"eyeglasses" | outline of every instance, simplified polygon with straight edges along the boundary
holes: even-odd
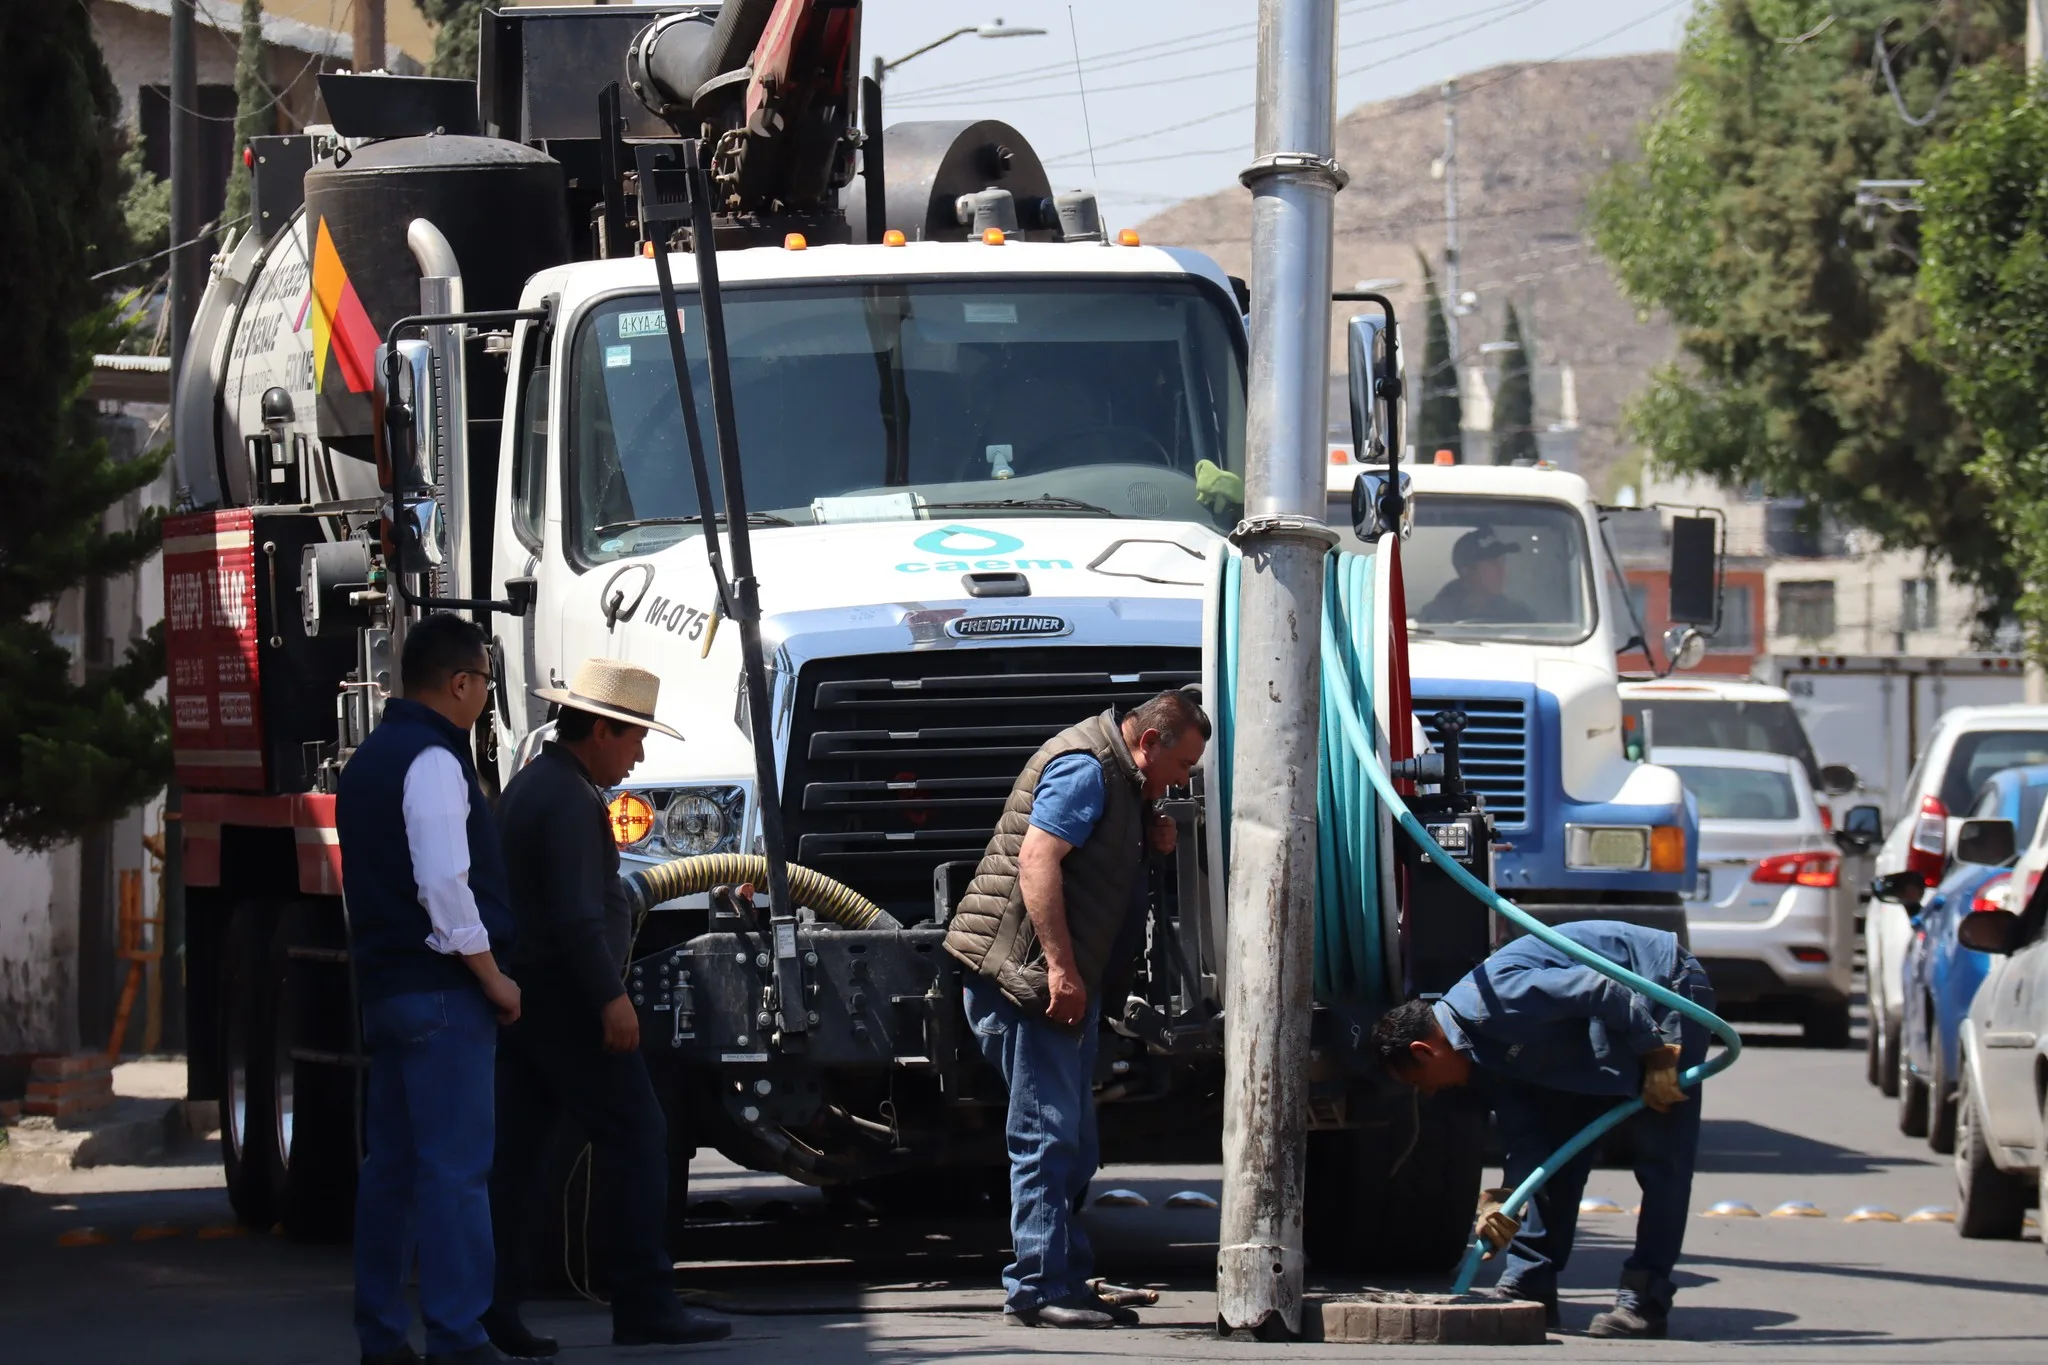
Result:
[[[496,677],[492,671],[485,669],[464,668],[455,670],[455,676],[470,675],[482,678],[485,682],[487,687],[495,683]]]

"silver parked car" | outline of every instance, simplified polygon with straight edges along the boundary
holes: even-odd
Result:
[[[1653,761],[1676,770],[1697,804],[1699,820],[1698,881],[1685,901],[1691,950],[1706,966],[1724,1010],[1742,1017],[1800,1023],[1808,1045],[1836,1048],[1849,1044],[1855,892],[1843,884],[1840,853],[1799,757],[1754,751],[1657,746]]]

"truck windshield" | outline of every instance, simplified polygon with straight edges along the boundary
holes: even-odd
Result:
[[[1227,297],[1191,279],[1097,279],[942,280],[729,288],[725,300],[736,419],[750,513],[767,525],[915,519],[966,504],[978,517],[1076,515],[1188,521],[1227,530],[1242,516],[1244,360]],[[662,314],[653,294],[609,300],[584,316],[575,338],[569,397],[570,507],[577,554],[587,564],[641,553],[699,533],[699,512]],[[704,329],[694,293],[678,300],[699,420],[717,483]]]
[[[1577,644],[1591,634],[1596,619],[1585,525],[1576,509],[1563,503],[1538,499],[1419,492],[1414,498],[1413,533],[1401,551],[1410,627],[1419,636],[1471,640]],[[1343,549],[1371,552],[1350,533],[1349,497],[1330,499],[1326,519],[1342,533]]]

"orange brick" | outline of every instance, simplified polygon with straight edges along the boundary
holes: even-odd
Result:
[[[79,1096],[62,1099],[44,1099],[30,1098],[24,1106],[29,1114],[65,1119],[99,1111],[113,1106],[114,1098],[110,1092],[104,1094]]]
[[[104,1053],[74,1053],[37,1057],[31,1065],[31,1078],[37,1081],[59,1081],[99,1074],[111,1076],[111,1067]]]
[[[34,1080],[28,1084],[26,1098],[32,1106],[35,1102],[55,1103],[67,1100],[100,1097],[112,1098],[111,1077],[104,1075],[65,1080]]]
[[[22,1102],[18,1100],[0,1100],[0,1123],[11,1122],[19,1117],[22,1111]]]

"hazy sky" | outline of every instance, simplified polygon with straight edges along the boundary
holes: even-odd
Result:
[[[1252,0],[881,0],[864,0],[863,45],[867,60],[904,54],[958,27],[1001,19],[1011,26],[1044,28],[1044,36],[960,37],[890,73],[885,86],[888,121],[993,116],[1017,126],[1044,158],[1055,189],[1094,186],[1112,227],[1133,224],[1170,203],[1230,186],[1252,154],[1257,8]],[[1602,56],[1673,48],[1692,0],[1340,0],[1339,111],[1436,84],[1445,78],[1509,61]],[[1074,61],[1077,45],[1088,118],[1084,120]],[[1090,173],[1088,126],[1092,125],[1096,170]]]

